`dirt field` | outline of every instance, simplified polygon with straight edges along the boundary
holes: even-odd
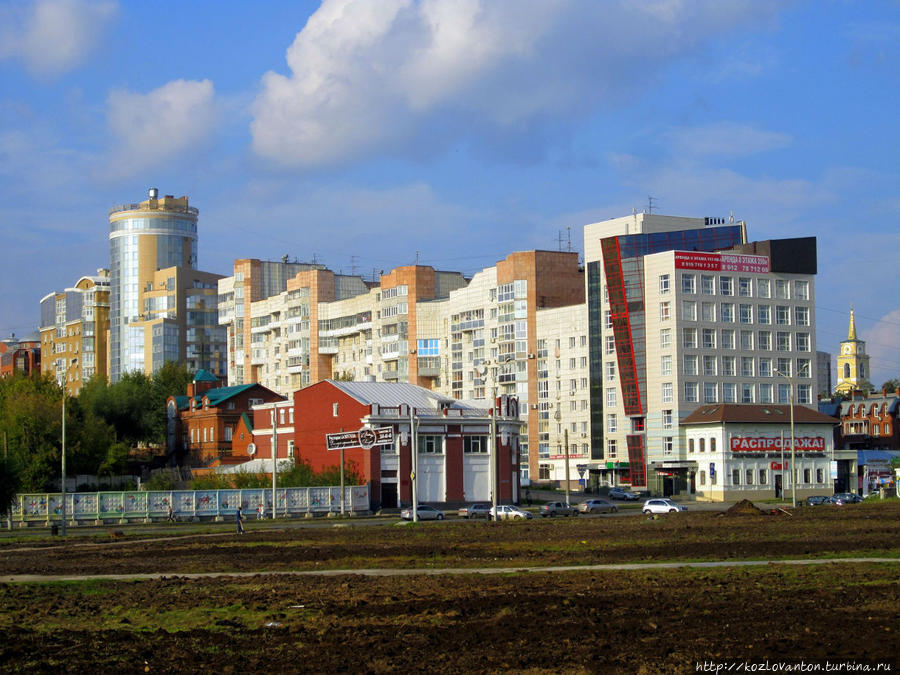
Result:
[[[650,520],[643,516],[506,523],[445,523],[404,526],[250,529],[247,535],[193,536],[158,543],[104,539],[53,549],[10,543],[0,546],[0,576],[15,574],[162,572],[173,575],[154,580],[0,584],[0,668],[16,671],[251,672],[264,669],[277,672],[576,672],[695,673],[697,662],[844,663],[896,663],[900,648],[900,503],[807,509],[791,517],[687,513]],[[824,557],[872,556],[897,558],[895,563],[729,568],[437,576],[367,577],[352,574],[324,577],[265,575],[267,571],[325,569],[532,566],[629,562]],[[255,576],[186,579],[176,576],[192,572],[261,571]]]

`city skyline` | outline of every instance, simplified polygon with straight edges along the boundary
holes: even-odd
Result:
[[[900,240],[890,218],[899,216],[896,111],[899,14],[897,3],[791,3],[759,2],[535,3],[523,12],[511,3],[380,2],[268,3],[254,8],[198,2],[161,12],[158,4],[48,0],[0,5],[0,168],[0,225],[7,245],[0,285],[0,335],[36,332],[40,299],[109,264],[108,210],[118,203],[143,201],[150,186],[200,208],[198,269],[228,275],[236,258],[319,260],[335,271],[365,276],[415,262],[471,275],[518,250],[569,248],[583,253],[583,226],[649,208],[670,215],[745,219],[751,239],[818,236],[817,347],[834,354],[847,333],[850,306],[871,355],[873,385],[900,374],[900,313],[895,256],[889,252]]]

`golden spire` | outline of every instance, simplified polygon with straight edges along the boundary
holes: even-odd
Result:
[[[854,311],[851,306],[850,315],[848,336],[848,340],[856,340],[857,338],[856,326],[855,325]]]

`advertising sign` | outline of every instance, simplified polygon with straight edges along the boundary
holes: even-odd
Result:
[[[729,253],[718,253],[675,251],[675,269],[682,269],[766,273],[770,271],[769,257],[763,256]]]
[[[393,443],[393,427],[383,427],[375,429],[364,428],[356,431],[331,434],[326,434],[326,442],[328,450],[355,448],[359,447],[365,449],[369,449],[377,445],[389,445]]]
[[[768,452],[782,449],[782,439],[766,437],[731,437],[731,452]],[[815,437],[795,437],[795,450],[809,452],[824,452],[826,448],[826,440],[822,435]],[[790,450],[790,439],[784,439],[784,450]]]

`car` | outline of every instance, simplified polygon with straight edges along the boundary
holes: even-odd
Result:
[[[814,495],[806,498],[805,502],[807,506],[811,506],[827,504],[831,503],[831,497],[822,495]]]
[[[598,499],[594,498],[586,501],[580,504],[578,508],[581,513],[599,513],[610,512],[614,513],[618,511],[618,507],[605,499]]]
[[[578,516],[578,507],[564,502],[548,502],[548,503],[541,505],[539,509],[539,515],[542,517],[551,517],[559,515],[564,516]]]
[[[529,519],[533,518],[532,514],[514,505],[498,505],[496,508],[496,520],[508,520]],[[493,506],[490,510],[490,518],[494,520],[495,510]]]
[[[636,501],[640,499],[640,493],[626,490],[624,488],[614,487],[609,490],[608,496],[610,499],[630,501]]]
[[[473,503],[458,509],[458,516],[462,518],[472,519],[477,518],[489,518],[491,506],[485,503]]]
[[[445,516],[443,512],[428,505],[421,504],[417,506],[417,514],[418,520],[443,520]],[[413,511],[412,507],[408,507],[401,510],[401,518],[405,520],[413,520]]]
[[[642,508],[642,513],[647,514],[672,513],[683,511],[687,511],[687,507],[676,503],[670,499],[664,498],[653,498],[645,501]]]
[[[830,499],[831,503],[839,505],[858,503],[863,501],[861,497],[854,493],[845,492],[843,493],[835,493]]]

